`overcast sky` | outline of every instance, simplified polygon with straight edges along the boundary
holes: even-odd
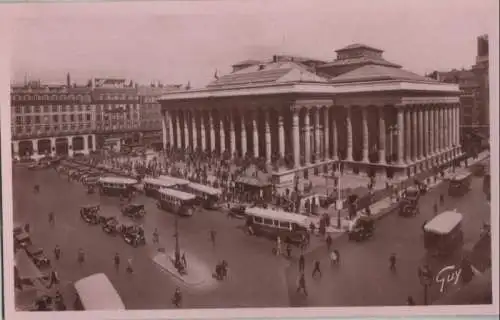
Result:
[[[212,79],[216,69],[222,74],[230,71],[231,64],[249,58],[269,58],[277,52],[330,60],[335,58],[335,50],[353,43],[363,43],[385,50],[384,58],[402,65],[406,69],[422,74],[434,70],[468,67],[474,63],[476,52],[476,36],[490,32],[497,22],[497,0],[375,0],[326,1],[321,0],[287,1],[226,0],[222,1],[199,0],[190,2],[133,2],[24,5],[16,8],[16,22],[13,27],[12,60],[13,81],[23,81],[25,73],[30,78],[53,82],[65,81],[66,72],[70,72],[74,81],[85,83],[91,77],[122,77],[144,83],[157,80],[167,83],[190,83],[194,86],[203,86]]]

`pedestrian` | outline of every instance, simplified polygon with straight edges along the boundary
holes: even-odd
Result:
[[[114,260],[114,265],[117,272],[119,270],[120,262],[120,257],[118,253],[115,253]]]
[[[48,218],[49,224],[52,226],[54,226],[55,222],[55,219],[54,212],[50,212]]]
[[[181,259],[181,261],[185,269],[187,269],[187,262],[185,254],[185,252],[183,252]]]
[[[397,271],[396,270],[396,257],[395,253],[392,253],[389,258],[389,269],[393,272]]]
[[[77,260],[80,265],[82,265],[85,261],[85,256],[84,252],[82,248],[81,247],[78,251],[78,253]]]
[[[30,233],[30,224],[28,223],[27,222],[24,226],[24,230],[26,233]]]
[[[309,226],[311,234],[314,234],[315,232],[316,227],[312,221]]]
[[[132,258],[128,258],[130,259],[127,259],[127,266],[126,271],[131,274],[133,273],[132,260]]]
[[[312,274],[313,279],[318,272],[321,278],[322,274],[320,268],[320,261],[318,260],[317,259],[314,263],[314,268]]]
[[[422,227],[422,231],[425,231],[425,227],[428,221],[429,220],[425,220],[423,223],[421,229]]]
[[[158,244],[159,242],[159,235],[158,230],[156,227],[153,233],[153,242],[154,244]]]
[[[56,245],[54,249],[54,255],[56,260],[59,260],[59,258],[60,260],[61,250],[59,246],[60,245]]]
[[[177,287],[174,293],[174,295],[172,299],[173,304],[178,308],[180,308],[182,303],[182,294],[179,287]]]
[[[439,199],[441,207],[443,204],[444,206],[444,195],[442,194],[441,193]]]
[[[414,300],[412,296],[408,296],[407,299],[407,305],[412,306],[416,305]]]
[[[326,238],[327,249],[329,253],[331,248],[332,243],[332,239],[330,234],[328,234]]]
[[[210,238],[213,246],[215,249],[216,243],[216,231],[212,229],[210,232]]]
[[[278,256],[282,254],[281,240],[280,236],[278,236],[276,242],[276,255]]]
[[[437,216],[438,214],[438,205],[436,201],[433,206],[434,216]]]
[[[305,276],[303,273],[299,276],[298,283],[297,292],[303,291],[301,292],[303,292],[305,296],[309,296],[308,295],[306,287]]]
[[[305,258],[303,254],[301,254],[299,258],[299,272],[303,273],[305,269]]]
[[[287,243],[286,248],[286,253],[288,258],[291,258],[292,248],[290,244],[291,243]]]
[[[333,265],[338,265],[339,263],[339,257],[337,253],[339,251],[335,250],[332,250],[334,251],[330,252],[330,263],[333,267]]]

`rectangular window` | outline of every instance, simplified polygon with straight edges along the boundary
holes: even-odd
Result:
[[[16,124],[18,125],[22,124],[22,117],[20,116],[16,116]]]
[[[264,223],[265,225],[269,225],[271,226],[273,225],[273,221],[272,219],[264,218]]]
[[[44,113],[48,113],[49,111],[49,106],[45,106],[44,105],[43,110]]]
[[[21,110],[22,108],[18,106],[16,106],[15,109],[15,113],[19,114],[19,113],[23,112]]]
[[[34,113],[40,113],[40,106],[35,106],[34,111]]]
[[[30,113],[31,111],[31,110],[30,106],[25,106],[24,109],[24,113]]]
[[[78,119],[79,121],[83,121],[83,114],[78,114]]]
[[[74,114],[70,114],[70,122],[74,122],[75,120],[75,115]]]
[[[59,120],[59,115],[56,114],[52,116],[53,120],[53,122],[58,122]]]
[[[57,112],[58,110],[58,106],[52,106],[52,112]]]
[[[40,116],[36,115],[35,118],[35,122],[34,120],[35,124],[39,124],[40,122]]]
[[[86,121],[91,121],[91,116],[92,115],[88,114],[86,116]]]
[[[32,123],[31,116],[26,116],[25,119],[26,124],[28,124],[28,125]]]

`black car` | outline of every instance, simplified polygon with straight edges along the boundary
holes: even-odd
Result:
[[[245,210],[246,212],[246,207],[243,205],[239,205],[231,207],[228,213],[228,216],[237,218],[242,219],[246,217]]]
[[[83,220],[88,223],[91,224],[95,225],[100,224],[102,220],[99,214],[100,207],[98,205],[96,206],[85,206],[81,207],[80,212],[80,214]]]
[[[119,223],[115,216],[104,220],[103,225],[103,231],[111,235],[114,235],[119,232]]]
[[[37,267],[41,268],[46,267],[50,267],[51,263],[49,258],[47,258],[42,248],[36,247],[32,245],[25,247],[25,250],[27,254],[32,260]]]
[[[144,205],[138,204],[127,204],[122,207],[121,212],[122,210],[123,215],[136,219],[142,218],[146,214],[145,210]]]

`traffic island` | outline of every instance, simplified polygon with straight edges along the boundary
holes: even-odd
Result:
[[[164,252],[159,252],[153,257],[153,261],[161,268],[186,285],[192,287],[202,288],[205,289],[214,287],[218,283],[213,277],[211,268],[203,261],[193,255],[187,254],[188,258],[186,271],[181,274],[175,266],[175,261],[174,254],[170,255]]]

